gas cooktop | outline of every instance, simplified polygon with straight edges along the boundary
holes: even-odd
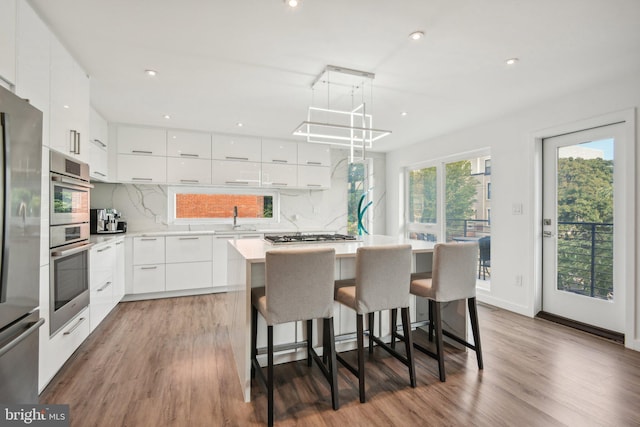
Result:
[[[292,234],[290,235],[267,235],[263,238],[268,242],[275,245],[288,244],[313,243],[325,243],[348,242],[358,241],[358,238],[355,236],[339,234]]]

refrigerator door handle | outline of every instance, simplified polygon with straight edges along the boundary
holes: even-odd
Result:
[[[25,339],[29,337],[33,332],[37,331],[40,326],[45,322],[45,318],[39,318],[39,320],[35,322],[31,323],[31,325],[22,333],[17,337],[4,346],[5,347],[0,348],[0,357],[1,357],[19,344]]]

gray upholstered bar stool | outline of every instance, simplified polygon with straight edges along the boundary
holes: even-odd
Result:
[[[411,270],[411,245],[395,245],[391,246],[359,247],[357,251],[356,258],[356,276],[354,280],[342,280],[336,282],[335,299],[342,304],[356,311],[357,319],[357,354],[358,368],[354,367],[338,355],[337,359],[351,372],[358,377],[360,402],[365,403],[364,326],[363,315],[368,314],[369,353],[373,353],[373,343],[375,342],[408,367],[411,387],[415,387],[416,383],[412,341],[411,342],[409,305],[410,299],[409,291]],[[401,308],[404,334],[408,337],[405,344],[406,356],[400,354],[374,335],[374,315],[376,311]]]
[[[339,406],[337,382],[337,366],[335,348],[333,323],[335,250],[331,248],[313,248],[315,249],[275,250],[266,252],[265,273],[265,287],[252,289],[252,377],[255,372],[267,386],[268,400],[268,426],[274,424],[273,325],[303,320],[307,320],[307,362],[309,367],[314,359],[330,384],[333,410],[337,410]],[[268,355],[267,378],[265,378],[257,359],[257,320],[258,311],[265,318],[267,325],[267,351]],[[319,358],[312,345],[313,337],[313,319],[324,319],[323,328],[323,359],[328,360],[326,364]]]
[[[479,369],[483,369],[483,363],[476,305],[476,268],[478,249],[478,243],[458,243],[436,244],[434,248],[432,278],[425,278],[412,281],[410,290],[411,294],[429,299],[429,340],[433,339],[433,334],[435,329],[436,347],[436,354],[420,344],[413,342],[416,348],[434,358],[438,361],[440,381],[445,381],[444,353],[443,348],[443,335],[444,335],[475,351]],[[441,303],[453,301],[467,299],[474,342],[474,345],[442,328]],[[392,341],[396,338],[398,334],[392,333]],[[392,323],[395,316],[392,312]]]

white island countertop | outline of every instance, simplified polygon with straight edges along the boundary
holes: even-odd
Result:
[[[332,243],[317,243],[281,244],[283,245],[272,244],[262,239],[252,239],[232,240],[228,243],[236,248],[242,257],[249,263],[261,263],[265,262],[265,253],[270,250],[281,250],[318,247],[331,247],[335,249],[336,253],[336,258],[353,257],[359,247],[386,245],[411,244],[413,253],[420,253],[433,252],[435,243],[424,241],[380,235],[368,235],[366,236],[361,236],[361,240],[355,241],[343,241]]]

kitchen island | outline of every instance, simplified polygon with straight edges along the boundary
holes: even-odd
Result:
[[[335,280],[355,278],[355,256],[358,247],[383,245],[410,244],[413,252],[412,272],[431,272],[431,267],[434,242],[430,242],[375,235],[363,236],[361,240],[352,242],[273,245],[262,239],[229,240],[228,246],[228,275],[227,312],[229,333],[237,369],[245,401],[250,401],[251,309],[251,288],[264,286],[265,253],[270,250],[284,250],[303,247],[330,247],[336,250]],[[306,358],[306,348],[302,344],[306,339],[306,332],[302,322],[294,322],[289,324],[275,325],[274,330],[274,344],[276,351],[281,350],[274,358],[275,364]],[[334,323],[338,352],[355,348],[356,313],[336,303],[334,313]],[[454,331],[462,336],[466,336],[465,306],[463,302],[453,302],[443,310],[443,321],[448,329]],[[427,303],[419,298],[417,302],[412,295],[411,312],[411,320],[426,320],[428,315]],[[388,336],[390,328],[389,313],[385,312],[380,316],[376,316],[376,329],[380,328],[381,336]],[[258,348],[266,347],[266,323],[259,315],[258,326]],[[322,337],[321,321],[314,327],[313,346],[321,346],[318,336]]]

